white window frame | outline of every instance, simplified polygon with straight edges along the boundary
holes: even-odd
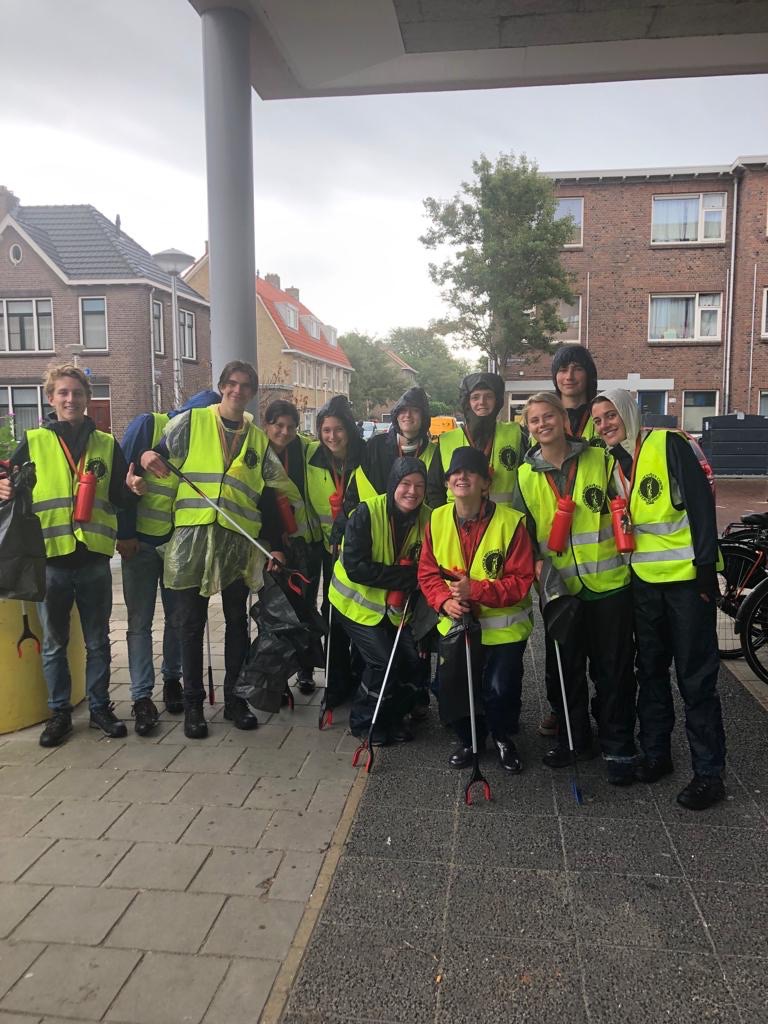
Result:
[[[762,308],[761,325],[760,338],[768,340],[768,287],[762,289],[763,295]]]
[[[293,382],[294,386],[299,386],[300,380],[300,368],[299,370],[300,362],[298,359],[293,359]]]
[[[28,387],[35,388],[37,395],[37,409],[38,419],[41,423],[43,419],[43,409],[44,405],[49,404],[45,401],[44,386],[32,383],[30,384],[12,384],[0,383],[0,391],[5,391],[5,405],[8,409],[9,413],[15,417],[15,410],[12,401],[13,388]],[[21,440],[14,428],[12,428],[17,441]],[[31,406],[26,406],[26,408],[31,408]]]
[[[194,362],[197,360],[196,337],[196,316],[193,311],[179,307],[178,311],[179,321],[178,327],[179,333],[179,354],[182,360],[186,362]],[[191,345],[192,355],[184,354],[185,342],[185,335],[188,328],[191,332]],[[182,318],[189,318],[188,322],[182,324]]]
[[[326,339],[331,346],[337,347],[337,329],[328,325],[324,325],[320,325],[323,334],[325,334]]]
[[[109,352],[108,304],[108,300],[106,295],[79,295],[79,301],[80,333],[80,343],[83,347],[83,354]],[[104,302],[105,336],[105,347],[100,348],[85,347],[84,328],[83,301],[94,300],[99,299]]]
[[[555,339],[558,344],[581,344],[582,310],[582,296],[578,294],[577,298],[578,310],[578,335],[576,339],[572,339],[564,338],[559,334],[555,336]],[[559,308],[558,309],[558,315],[560,315]]]
[[[52,298],[48,296],[39,296],[32,298],[20,297],[0,298],[0,309],[2,313],[0,324],[0,355],[21,356],[39,354],[55,354],[55,336]],[[27,302],[32,304],[32,311],[34,342],[34,348],[15,351],[10,351],[10,339],[8,321],[8,310],[7,306],[9,302]],[[50,314],[52,344],[51,348],[41,349],[39,342],[39,317],[38,302],[50,302],[51,316]]]
[[[685,399],[687,394],[692,393],[699,393],[706,392],[715,394],[715,402],[714,411],[711,415],[717,416],[719,413],[720,393],[719,389],[711,388],[690,388],[682,390],[682,407],[680,419],[680,425],[683,430],[687,430],[685,423],[685,414],[686,406]]]
[[[298,308],[289,303],[278,303],[278,308],[281,316],[285,323],[291,330],[299,330],[299,313]]]
[[[700,245],[721,245],[725,244],[728,195],[726,191],[717,191],[713,190],[708,192],[690,193],[671,193],[657,194],[652,197],[650,244],[654,247],[670,247]],[[653,237],[654,229],[654,205],[657,201],[674,200],[698,199],[699,207],[697,238],[692,240],[654,241]],[[708,239],[704,238],[704,205],[703,196],[712,194],[721,195],[723,199],[721,231],[721,237]]]
[[[761,414],[760,410],[762,403],[764,397],[768,404],[768,390],[764,389],[760,389],[758,393],[758,414],[763,415],[766,415],[762,413]]]
[[[584,196],[556,196],[556,202],[567,200],[578,200],[581,206],[581,213],[580,222],[578,225],[580,233],[578,241],[566,242],[563,248],[568,249],[583,248],[584,228]]]
[[[153,349],[155,356],[165,356],[164,333],[164,309],[162,301],[153,299],[152,302],[152,339]],[[155,323],[159,324],[159,337],[155,339]],[[159,308],[159,316],[156,321],[155,313],[157,308]],[[159,348],[156,342],[159,341]]]
[[[647,337],[648,343],[652,345],[682,345],[705,344],[718,344],[722,342],[723,293],[715,291],[703,291],[705,292],[650,293],[648,302]],[[652,314],[652,303],[654,299],[675,299],[673,298],[695,299],[696,304],[695,309],[694,336],[690,338],[677,338],[673,339],[659,338],[652,338],[650,334]],[[720,307],[703,307],[706,309],[717,308],[717,334],[702,337],[700,332],[701,312],[700,297],[704,295],[720,295]]]
[[[648,394],[661,394],[663,397],[663,412],[659,415],[667,415],[669,407],[668,400],[669,402],[669,394],[667,390],[661,391],[639,387],[637,395],[637,403],[639,408],[639,393],[642,392]],[[643,415],[642,410],[640,410],[640,415]]]

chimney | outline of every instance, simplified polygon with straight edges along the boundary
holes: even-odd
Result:
[[[277,289],[281,290],[280,278],[279,275],[272,273],[267,273],[265,276],[265,281]]]
[[[121,231],[121,217],[118,212],[115,219],[115,223],[116,231],[117,235],[120,235]]]
[[[9,213],[13,213],[19,205],[19,201],[12,191],[5,186],[0,186],[0,221]]]
[[[299,302],[299,289],[295,287],[289,287],[284,291],[298,302]]]

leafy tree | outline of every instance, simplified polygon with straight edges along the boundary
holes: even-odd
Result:
[[[509,356],[531,349],[546,350],[556,334],[567,326],[557,314],[558,300],[573,303],[568,274],[560,263],[560,249],[572,239],[573,218],[556,219],[556,201],[552,184],[525,155],[501,154],[494,165],[484,155],[473,163],[474,181],[462,183],[460,191],[447,203],[430,197],[423,202],[432,225],[420,239],[427,248],[452,247],[454,252],[441,264],[430,264],[430,275],[456,313],[457,333],[466,346],[477,346],[503,367]]]
[[[369,336],[356,332],[350,332],[339,337],[338,344],[346,354],[355,372],[351,375],[350,390],[350,401],[359,417],[367,419],[376,406],[392,404],[405,389],[404,380],[389,357],[385,353],[381,344]]]
[[[417,382],[428,393],[434,414],[454,414],[458,408],[458,388],[461,378],[471,371],[470,363],[454,356],[441,333],[443,328],[433,324],[428,328],[411,327],[394,329],[387,338],[387,345],[417,371]],[[438,405],[445,408],[444,412],[434,412]]]

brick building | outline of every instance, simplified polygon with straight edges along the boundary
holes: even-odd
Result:
[[[74,361],[90,375],[94,395],[88,410],[101,429],[113,431],[119,438],[132,416],[153,409],[165,409],[173,405],[171,278],[135,240],[91,206],[22,206],[9,189],[0,187],[0,415],[13,411],[19,437],[22,429],[38,425],[48,410],[40,382],[49,363]],[[210,384],[210,322],[208,302],[180,279],[178,285],[179,338],[185,397]],[[156,376],[153,396],[152,366]]]
[[[262,416],[268,402],[278,398],[284,398],[295,403],[300,413],[302,430],[314,433],[316,413],[323,404],[336,394],[349,395],[352,367],[343,349],[338,346],[336,329],[320,320],[300,299],[299,289],[295,287],[281,288],[280,276],[268,272],[264,278],[256,274],[256,320],[257,336],[254,340],[254,356],[258,350],[258,369],[260,381],[260,412]],[[209,296],[208,255],[206,251],[183,275],[184,280],[202,295]]]
[[[597,364],[601,386],[622,386],[637,394],[642,411],[676,416],[680,425],[693,432],[700,431],[703,416],[735,411],[768,413],[768,157],[743,157],[726,166],[552,173],[561,212],[572,215],[576,224],[572,241],[564,253],[564,263],[574,276],[575,305],[560,310],[569,327],[559,339],[588,346]],[[536,389],[551,389],[550,357],[511,360],[506,367],[507,390],[512,412]]]

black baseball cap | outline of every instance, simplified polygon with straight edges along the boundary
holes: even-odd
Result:
[[[470,446],[463,446],[454,449],[449,466],[445,473],[446,481],[453,473],[463,470],[475,473],[486,479],[490,479],[490,475],[488,458],[482,451]]]

